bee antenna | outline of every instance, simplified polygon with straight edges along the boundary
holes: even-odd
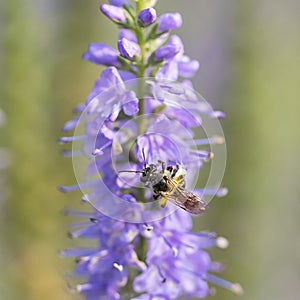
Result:
[[[146,166],[146,162],[145,155],[144,148],[142,148],[142,153],[144,164],[144,169]]]
[[[131,173],[142,173],[142,171],[138,170],[137,171],[129,170],[122,170],[117,173],[120,173],[126,172]]]

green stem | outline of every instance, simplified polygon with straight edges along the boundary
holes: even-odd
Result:
[[[141,28],[137,24],[135,34],[136,32],[137,41],[140,48],[140,60],[138,66],[138,70],[137,74],[138,80],[138,90],[139,106],[139,110],[138,117],[139,115],[138,126],[138,133],[139,135],[143,133],[144,129],[143,119],[140,117],[144,115],[144,99],[145,87],[144,80],[146,69],[146,64],[145,60],[146,56],[146,43],[143,28]],[[142,0],[136,2],[136,14],[138,14],[141,10],[145,8],[145,3],[148,1]]]
[[[138,124],[138,135],[142,135],[145,131],[145,121],[143,117],[144,113],[144,104],[145,84],[144,80],[146,69],[146,64],[145,60],[146,56],[146,46],[145,48],[146,43],[143,29],[136,25],[136,35],[138,44],[140,48],[140,61],[138,67],[138,72],[137,76],[138,80],[138,95],[139,101]],[[142,235],[140,238],[140,245],[138,253],[140,259],[145,260],[147,251],[147,241]],[[141,0],[136,2],[136,14],[138,14],[141,10],[147,7],[147,1]],[[145,204],[145,196],[144,189],[139,189],[138,193],[139,201]]]

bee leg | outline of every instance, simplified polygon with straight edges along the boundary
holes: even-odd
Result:
[[[162,208],[166,207],[166,205],[168,201],[168,197],[165,197],[161,199],[161,203],[160,203]]]
[[[165,171],[165,162],[164,161],[158,160],[159,163],[161,163],[162,171],[161,173],[164,173]]]

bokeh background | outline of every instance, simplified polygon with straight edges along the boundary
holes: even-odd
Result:
[[[230,247],[225,250],[215,250],[211,253],[215,259],[224,262],[226,268],[222,276],[243,285],[245,293],[240,300],[300,300],[300,203],[300,121],[300,2],[296,0],[279,1],[267,0],[240,1],[236,0],[165,0],[158,3],[159,12],[178,11],[183,15],[184,25],[178,32],[184,41],[186,52],[202,64],[194,83],[195,88],[218,109],[224,110],[228,116],[222,123],[226,138],[228,157],[224,183],[230,190],[226,198],[214,200],[208,213],[197,222],[196,227],[217,232],[230,240]],[[66,235],[69,219],[60,213],[64,207],[79,207],[80,194],[61,195],[55,188],[60,184],[71,184],[75,181],[70,160],[61,157],[58,142],[64,122],[72,117],[72,108],[85,99],[100,71],[98,67],[80,59],[89,42],[96,41],[116,45],[117,32],[113,25],[98,12],[99,1],[75,0],[2,0],[0,4],[0,107],[5,115],[5,122],[1,116],[0,141],[0,190],[0,299],[59,300],[79,299],[67,292],[65,273],[73,264],[58,257],[59,250],[73,245]],[[210,299],[228,300],[237,297],[218,287],[217,294]]]

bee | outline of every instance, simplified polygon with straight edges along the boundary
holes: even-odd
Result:
[[[140,182],[146,187],[152,190],[154,200],[159,200],[161,207],[165,207],[170,199],[174,204],[192,214],[200,214],[207,210],[207,203],[198,196],[185,188],[186,182],[185,178],[187,173],[185,168],[181,165],[177,163],[176,166],[166,166],[165,162],[160,160],[157,162],[161,164],[161,168],[160,172],[155,164],[146,164],[144,149],[142,150],[144,165],[142,170],[132,171],[119,171],[122,172],[129,172],[140,173]]]

